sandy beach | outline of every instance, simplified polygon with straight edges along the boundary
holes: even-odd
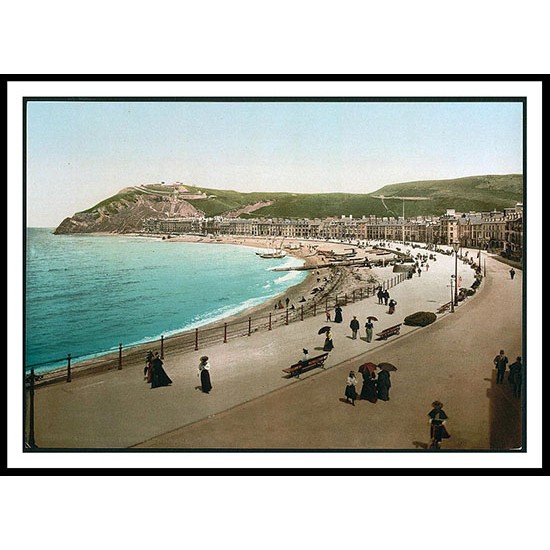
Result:
[[[302,260],[308,273],[303,281],[262,303],[246,310],[214,322],[206,323],[199,328],[201,349],[209,342],[220,341],[224,325],[228,324],[228,339],[247,331],[249,318],[253,320],[253,331],[267,330],[270,313],[274,329],[286,322],[286,300],[288,300],[290,322],[297,320],[302,306],[310,313],[315,301],[317,315],[324,315],[327,303],[332,311],[337,296],[339,300],[351,299],[355,290],[359,299],[359,289],[372,288],[392,276],[392,266],[370,268],[332,264],[330,259],[316,251],[329,251],[342,255],[354,248],[357,252],[353,259],[360,260],[381,261],[370,247],[363,248],[340,242],[312,240],[285,239],[285,254]],[[163,344],[158,340],[122,349],[121,359],[124,367],[143,363],[146,351],[150,349],[167,353],[180,353],[194,350],[195,330],[182,332],[164,339]],[[159,235],[151,238],[163,239],[162,244],[168,246],[176,242],[202,243],[236,245],[269,250],[270,244],[266,238],[250,237],[221,236],[214,238],[193,235],[165,236]],[[85,376],[97,372],[119,368],[119,352],[112,353],[71,365],[71,377]],[[63,367],[54,373],[45,374],[42,383],[53,383],[64,381],[67,368]],[[392,261],[397,257],[388,252],[382,256],[385,262]],[[285,305],[284,309],[277,309],[279,302]]]

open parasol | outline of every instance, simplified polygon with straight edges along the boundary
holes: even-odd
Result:
[[[368,315],[367,320],[372,321],[378,321],[378,319],[374,316],[369,316]]]
[[[362,373],[368,370],[368,372],[372,374],[376,370],[377,366],[377,365],[371,362],[367,362],[358,367],[358,372]]]
[[[319,328],[318,334],[322,334],[327,332],[332,329],[331,328],[330,326],[325,326],[320,329]]]
[[[389,371],[397,371],[397,369],[393,364],[385,362],[383,362],[378,364],[378,368],[382,370]]]

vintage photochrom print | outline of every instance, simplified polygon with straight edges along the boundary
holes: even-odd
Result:
[[[333,95],[325,94],[203,94],[36,94],[23,97],[24,219],[24,325],[22,454],[125,450],[132,455],[152,450],[203,453],[265,451],[365,454],[404,452],[415,457],[473,452],[525,453],[527,446],[526,413],[529,364],[526,355],[526,253],[527,227],[526,144],[527,98],[520,95],[393,94]]]

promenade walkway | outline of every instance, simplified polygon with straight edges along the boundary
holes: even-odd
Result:
[[[469,449],[509,448],[521,440],[517,431],[495,429],[495,414],[510,421],[503,424],[517,425],[518,402],[512,400],[507,387],[494,386],[492,358],[502,347],[511,359],[521,354],[521,271],[511,282],[507,266],[489,258],[482,290],[461,304],[454,314],[445,313],[432,325],[423,329],[403,326],[401,336],[393,336],[386,342],[351,340],[349,326],[352,315],[356,315],[363,326],[367,315],[376,315],[375,332],[401,322],[405,316],[418,310],[432,311],[450,299],[449,277],[454,271],[454,258],[440,254],[427,271],[391,289],[391,295],[399,303],[393,316],[373,298],[344,307],[344,323],[333,325],[335,347],[323,370],[310,371],[299,379],[286,380],[281,370],[300,359],[303,346],[313,355],[322,349],[323,337],[316,333],[325,323],[323,315],[195,352],[165,356],[165,367],[174,385],[153,390],[142,379],[143,364],[72,380],[74,382],[40,388],[36,393],[36,444],[43,448],[122,448],[129,447],[182,448],[241,448],[410,449],[426,445],[428,430],[427,413],[434,398],[444,402],[452,438],[444,443],[446,448]],[[391,401],[374,404],[359,401],[354,408],[341,402],[347,371],[366,361],[391,361],[400,369],[392,375]],[[213,390],[208,396],[198,391],[198,358],[206,353],[211,358]],[[473,282],[473,269],[459,262],[459,273],[466,288]]]

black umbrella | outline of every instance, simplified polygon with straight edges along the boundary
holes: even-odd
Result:
[[[367,320],[374,321],[378,321],[378,319],[374,316],[369,316],[368,315]]]
[[[397,371],[397,369],[393,364],[385,362],[383,362],[378,364],[378,368],[382,370],[389,371]]]
[[[319,328],[318,334],[322,334],[327,332],[331,330],[331,327],[329,326],[325,326],[320,329]]]

